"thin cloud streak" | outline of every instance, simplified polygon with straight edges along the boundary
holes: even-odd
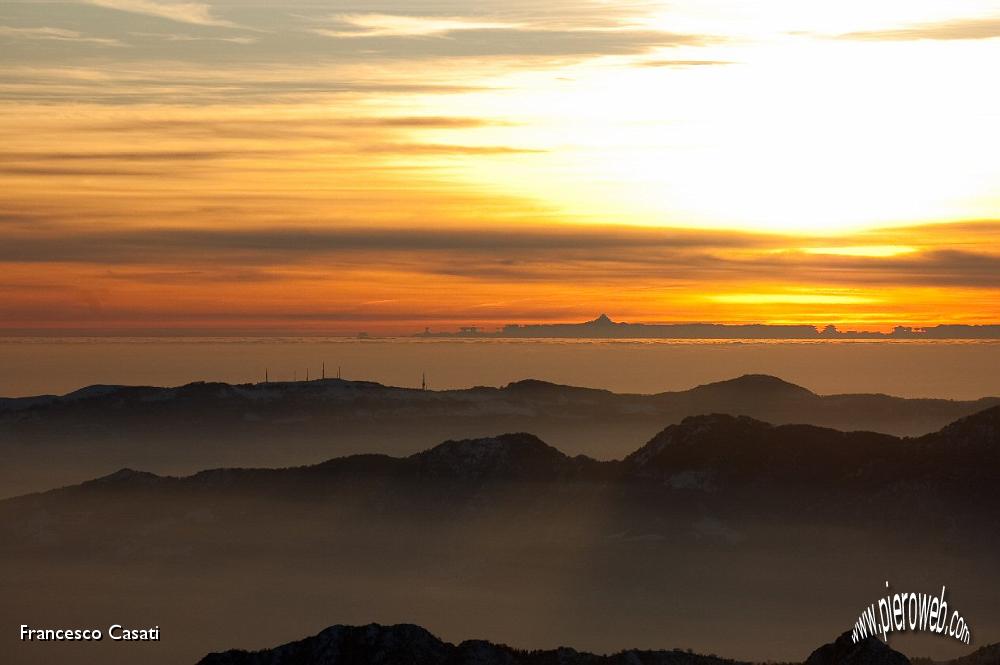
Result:
[[[0,26],[0,37],[15,38],[34,40],[48,40],[65,42],[86,43],[116,47],[127,46],[123,42],[117,39],[87,36],[77,31],[51,27],[22,27]]]
[[[633,63],[629,63],[629,66],[633,66],[657,68],[661,67],[666,68],[680,68],[710,66],[721,66],[737,64],[736,62],[724,60],[692,60],[670,59],[658,59],[656,60],[644,60]]]
[[[339,38],[375,37],[414,37],[447,34],[462,30],[475,30],[514,29],[521,27],[521,24],[495,21],[485,21],[459,17],[409,16],[371,13],[373,14],[343,14],[332,17],[333,21],[343,25],[345,29],[316,28],[312,31],[323,36]]]
[[[233,23],[214,17],[209,5],[197,2],[159,2],[152,0],[82,0],[86,4],[124,12],[140,14],[161,18],[176,22],[205,26],[238,27]]]
[[[924,24],[901,28],[847,33],[837,36],[841,39],[880,41],[941,40],[976,40],[1000,37],[1000,16],[989,18],[973,18]]]
[[[225,265],[319,266],[335,256],[339,265],[378,267],[386,270],[511,283],[528,282],[576,283],[580,281],[658,283],[674,280],[723,281],[727,282],[779,280],[792,273],[808,283],[838,285],[956,286],[989,289],[1000,287],[1000,254],[946,249],[914,252],[891,257],[821,254],[785,249],[790,241],[787,237],[684,230],[657,230],[587,227],[568,229],[441,229],[319,229],[315,228],[243,230],[160,229],[79,233],[51,232],[47,235],[14,233],[0,249],[0,261],[14,263],[82,263],[112,265],[198,265],[208,257]]]
[[[437,230],[418,228],[322,228],[308,227],[252,230],[248,229],[164,229],[76,232],[50,227],[51,233],[46,236],[36,233],[12,237],[0,249],[0,260],[12,261],[131,262],[141,257],[152,258],[160,253],[165,261],[181,260],[188,254],[260,252],[260,261],[286,254],[319,256],[364,251],[389,252],[476,252],[490,254],[505,252],[539,252],[690,247],[743,248],[768,244],[768,236],[677,229],[665,231],[608,227],[591,229],[576,227],[549,230],[506,228],[487,230],[446,228]]]

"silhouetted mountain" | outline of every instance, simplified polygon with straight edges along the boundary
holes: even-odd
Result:
[[[220,468],[178,478],[126,469],[77,486],[0,501],[0,569],[17,572],[4,582],[19,604],[0,607],[0,621],[14,625],[28,615],[67,625],[79,620],[116,622],[124,615],[145,617],[186,638],[143,653],[142,662],[192,662],[220,643],[277,642],[306,625],[341,622],[409,620],[535,648],[561,642],[599,653],[664,642],[750,658],[800,659],[834,626],[846,626],[889,579],[895,588],[932,591],[947,583],[950,604],[975,621],[977,639],[997,639],[1000,613],[987,589],[1000,587],[994,552],[1000,547],[1000,491],[996,482],[999,406],[915,439],[797,425],[772,425],[742,416],[696,415],[663,429],[644,446],[618,462],[568,456],[529,433],[450,441],[410,456],[355,455],[292,468]],[[90,663],[114,660],[97,646]],[[69,599],[54,608],[52,598]]]
[[[412,625],[383,626],[373,624],[366,626],[333,626],[309,638],[270,649],[254,652],[236,650],[207,655],[198,665],[400,665],[406,663],[425,665],[744,665],[735,661],[680,651],[652,651],[630,650],[607,656],[596,655],[567,648],[533,651],[519,650],[481,640],[469,640],[456,645],[444,642],[422,628]]]
[[[716,485],[740,482],[765,483],[779,481],[786,485],[824,481],[853,482],[864,477],[872,465],[895,457],[904,462],[909,447],[906,441],[887,435],[864,432],[845,432],[806,425],[775,426],[746,417],[716,414],[689,418],[664,430],[643,447],[625,459],[625,464],[635,476],[660,479],[676,478],[678,474],[702,474]]]
[[[773,396],[784,396],[806,397],[814,395],[811,391],[773,376],[760,374],[749,374],[736,378],[705,385],[694,388],[691,392],[705,394],[705,393],[728,394],[743,398],[752,394],[765,394]]]
[[[521,433],[504,435],[486,439],[445,442],[425,452],[419,453],[411,457],[418,467],[420,474],[433,477],[466,479],[551,480],[576,476],[586,470],[596,470],[602,463],[582,456],[572,460],[554,447],[549,446],[533,435]]]
[[[902,654],[895,651],[877,638],[871,637],[856,643],[852,639],[850,631],[841,635],[835,642],[827,644],[817,649],[809,656],[804,665],[910,665],[910,661]]]
[[[882,395],[819,395],[771,376],[750,375],[685,391],[636,396],[525,379],[504,387],[446,391],[424,391],[333,379],[306,382],[245,385],[197,383],[175,388],[93,386],[62,396],[0,400],[0,447],[6,462],[0,472],[0,486],[11,495],[79,481],[121,467],[141,468],[160,473],[180,474],[214,466],[283,466],[312,463],[338,455],[362,453],[412,454],[447,438],[479,438],[498,432],[531,431],[570,454],[585,454],[602,460],[624,456],[665,426],[693,415],[724,412],[779,423],[803,423],[848,430],[867,430],[906,435],[922,434],[1000,402],[996,397],[970,402],[901,399]]]
[[[331,626],[314,636],[269,649],[252,652],[236,650],[210,654],[201,660],[198,665],[397,665],[401,663],[418,663],[422,665],[751,665],[743,662],[679,650],[628,650],[609,655],[597,655],[564,647],[550,650],[521,650],[481,640],[468,640],[456,645],[442,641],[423,628],[407,624],[388,626],[371,624],[366,626]],[[911,665],[906,657],[874,637],[854,645],[848,632],[836,641],[817,648],[803,665]]]
[[[285,468],[220,468],[178,478],[125,469],[59,492],[84,490],[91,487],[153,487],[157,485],[265,491],[270,485],[302,493],[330,487],[344,478],[355,484],[381,479],[387,482],[422,483],[430,487],[442,487],[441,483],[584,482],[638,487],[647,484],[670,489],[696,490],[714,494],[724,490],[755,490],[759,495],[804,491],[811,494],[821,487],[854,493],[862,491],[882,492],[909,488],[923,492],[944,487],[967,492],[991,486],[1000,456],[1000,406],[961,419],[937,432],[910,440],[872,432],[846,432],[807,425],[774,425],[743,416],[716,414],[687,417],[679,424],[666,427],[643,446],[620,461],[600,461],[581,455],[570,457],[530,433],[517,433],[477,439],[449,440],[430,449],[403,458],[371,454],[335,458],[316,465]]]

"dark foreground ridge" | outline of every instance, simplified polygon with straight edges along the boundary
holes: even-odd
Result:
[[[600,656],[563,647],[553,650],[525,651],[480,640],[468,640],[456,645],[442,641],[421,627],[407,624],[390,626],[373,624],[366,626],[333,626],[312,637],[270,649],[254,652],[236,650],[208,655],[198,665],[398,665],[410,663],[424,665],[613,665],[744,665],[735,661],[679,651],[645,651],[631,650],[610,656]]]
[[[525,651],[481,640],[469,640],[456,645],[442,641],[421,627],[407,624],[390,626],[373,624],[366,626],[333,626],[312,637],[273,648],[254,652],[238,650],[209,654],[198,665],[398,665],[411,663],[425,665],[748,665],[743,662],[679,650],[627,650],[611,655],[597,655],[564,647],[551,650]],[[819,648],[806,660],[805,665],[910,665],[908,659],[874,637],[855,645],[846,632],[835,642]]]

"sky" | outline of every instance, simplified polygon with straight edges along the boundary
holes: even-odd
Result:
[[[0,334],[280,334],[401,333],[473,325],[585,320],[605,311],[617,320],[803,323],[884,330],[897,324],[1000,323],[1000,88],[993,83],[1000,54],[1000,1],[688,0],[661,2],[388,0],[364,3],[244,0],[5,0],[0,12]]]

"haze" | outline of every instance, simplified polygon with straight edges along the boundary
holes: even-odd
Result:
[[[679,390],[748,373],[774,374],[822,394],[880,392],[899,396],[968,399],[1000,395],[996,358],[999,342],[910,342],[890,341],[792,342],[556,340],[471,341],[395,339],[362,341],[343,338],[61,338],[8,339],[0,341],[0,397],[66,393],[93,384],[174,386],[194,381],[262,382],[267,371],[271,382],[320,377],[325,362],[327,378],[336,377],[338,368],[346,379],[375,381],[402,387],[419,387],[425,373],[429,387],[436,390],[484,385],[501,385],[526,378],[626,392],[647,393]]]

